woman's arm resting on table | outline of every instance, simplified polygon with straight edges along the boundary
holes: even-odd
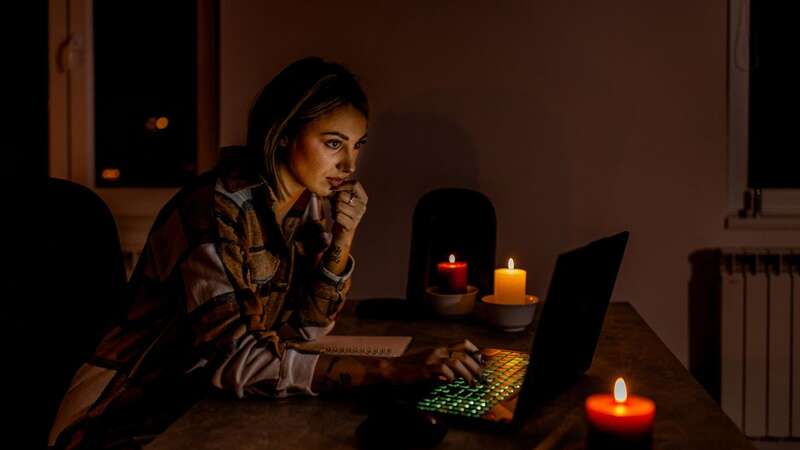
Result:
[[[346,356],[320,355],[312,378],[312,391],[345,390],[356,387],[383,383],[390,384],[409,384],[429,380],[451,381],[458,377],[463,377],[472,385],[481,370],[480,363],[471,355],[479,349],[467,339],[451,345],[417,351],[395,358],[379,358]]]

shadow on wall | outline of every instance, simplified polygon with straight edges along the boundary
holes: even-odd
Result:
[[[455,122],[428,112],[382,113],[371,119],[370,144],[361,156],[358,178],[364,185],[369,195],[369,206],[352,249],[358,260],[357,279],[353,286],[351,297],[404,296],[410,247],[412,214],[418,199],[432,189],[444,187],[458,187],[478,189],[478,173],[477,150],[465,131]]]
[[[720,335],[720,325],[721,279],[720,275],[721,251],[712,249],[693,251],[688,258],[691,264],[691,277],[688,285],[689,361],[689,370],[715,401],[720,402],[720,378],[721,374]]]

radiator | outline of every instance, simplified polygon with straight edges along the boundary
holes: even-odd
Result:
[[[755,439],[799,439],[800,432],[800,249],[722,249],[697,252],[692,255],[693,271],[690,292],[690,342],[690,369],[720,403],[721,408],[748,437]]]

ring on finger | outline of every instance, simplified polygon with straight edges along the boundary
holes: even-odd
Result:
[[[347,205],[352,205],[353,200],[355,196],[355,193],[351,191],[350,194],[350,196],[347,202],[349,204]]]
[[[483,357],[480,351],[473,351],[475,352],[470,352],[470,356],[474,359],[479,363],[482,364],[483,362]]]

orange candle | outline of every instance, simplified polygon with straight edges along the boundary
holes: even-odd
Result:
[[[456,262],[454,254],[449,255],[449,262],[442,262],[437,264],[439,284],[439,292],[445,294],[458,294],[467,292],[467,262]]]
[[[495,270],[494,275],[494,302],[506,304],[526,304],[526,271],[515,267],[513,259],[509,258],[508,263],[508,268],[500,268]]]
[[[651,439],[655,412],[655,403],[647,398],[636,396],[628,396],[626,387],[623,378],[618,378],[615,383],[613,396],[609,394],[598,394],[589,396],[585,402],[585,410],[587,419],[591,427],[592,432],[605,436],[598,439],[595,435],[595,442],[601,441],[606,442],[615,439],[622,441],[638,440],[646,444],[641,447],[647,447]]]

